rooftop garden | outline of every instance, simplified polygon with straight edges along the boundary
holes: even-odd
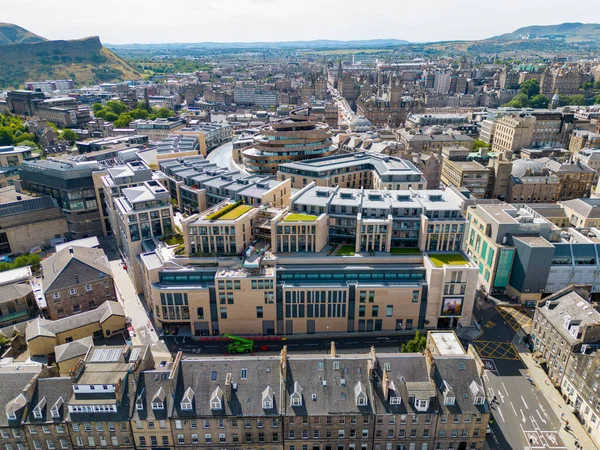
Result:
[[[283,220],[283,222],[312,222],[316,221],[317,217],[317,216],[307,214],[297,213],[289,213]]]
[[[460,253],[445,253],[443,254],[429,254],[428,256],[432,263],[437,267],[442,267],[445,265],[463,265],[468,264],[468,260]]]
[[[418,248],[406,247],[401,247],[397,248],[391,248],[391,254],[394,255],[419,255],[422,253]]]
[[[354,248],[355,250],[355,245],[342,245],[339,249],[336,254],[336,256],[353,256],[355,253]]]
[[[210,214],[206,218],[206,220],[234,220],[238,218],[253,208],[249,205],[245,205],[240,199],[240,201],[227,205],[220,209]]]

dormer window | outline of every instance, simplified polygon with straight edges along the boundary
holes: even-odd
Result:
[[[144,409],[143,402],[136,402],[136,410],[142,410]]]
[[[355,390],[355,394],[356,406],[366,406],[368,402],[366,391],[364,385],[360,382],[358,382],[355,387],[354,392]]]
[[[569,329],[569,328],[571,320],[571,316],[567,315],[564,319],[564,326],[568,331]]]
[[[269,387],[267,387],[262,393],[262,405],[263,409],[271,409],[273,408],[274,398],[274,394],[273,390]]]
[[[483,397],[475,397],[474,401],[474,405],[483,405],[485,401],[485,398]]]
[[[290,397],[292,406],[302,406],[302,389],[298,382],[294,382],[294,391],[291,395]]]
[[[16,413],[11,411],[6,413],[8,420],[17,420]]]
[[[401,403],[401,397],[395,396],[391,396],[389,400],[390,405],[400,405]]]
[[[455,397],[446,397],[444,401],[444,404],[447,405],[454,405],[455,403]]]
[[[51,417],[54,418],[60,418],[60,409],[64,402],[62,396],[60,397],[59,397],[55,403],[51,408]]]
[[[215,390],[213,392],[210,399],[210,406],[211,410],[222,410],[222,403],[223,393],[221,389],[217,386]],[[191,400],[189,405],[190,405],[189,409],[191,409]],[[182,403],[182,410],[183,408],[183,401]],[[188,388],[189,391],[192,388]]]
[[[163,410],[164,408],[164,403],[162,402],[154,402],[153,400],[152,405],[152,409],[155,410]],[[143,407],[139,409],[143,409]]]
[[[427,409],[428,408],[429,400],[424,400],[416,398],[415,397],[414,404],[415,408],[420,411],[423,411]]]

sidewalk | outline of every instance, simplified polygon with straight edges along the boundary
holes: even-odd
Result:
[[[571,409],[566,403],[559,390],[555,389],[544,370],[534,361],[528,348],[522,341],[525,333],[521,330],[515,336],[512,342],[523,362],[527,366],[528,372],[537,386],[548,401],[555,414],[558,418],[562,418],[562,424],[559,434],[567,449],[575,449],[576,440],[582,448],[592,450],[599,449],[586,432],[581,424]],[[568,421],[571,428],[569,433],[564,428],[565,421]]]

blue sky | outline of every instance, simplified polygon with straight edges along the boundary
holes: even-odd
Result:
[[[119,44],[137,42],[146,43],[179,42],[283,41],[289,40],[336,39],[341,40],[391,38],[404,39],[416,42],[446,40],[481,39],[533,24],[555,24],[565,22],[600,23],[600,9],[598,0],[510,0],[495,1],[467,0],[431,0],[424,2],[401,0],[146,0],[51,0],[0,0],[2,7],[1,21],[17,24],[35,33],[50,39],[72,39],[98,34],[104,43]]]

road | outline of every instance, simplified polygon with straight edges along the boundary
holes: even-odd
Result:
[[[336,342],[336,350],[340,353],[368,353],[371,346],[375,346],[378,352],[398,352],[401,344],[411,339],[414,335],[384,336],[378,336],[362,335],[358,336],[327,338],[287,338],[279,340],[256,341],[256,345],[268,346],[268,353],[279,353],[284,345],[288,346],[288,351],[293,352],[313,353],[330,352],[332,339]],[[190,337],[166,336],[162,337],[170,351],[175,352],[180,350],[186,353],[210,355],[216,354],[221,355],[226,354],[228,342],[219,340],[196,341]]]
[[[328,84],[328,88],[332,95],[336,104],[337,104],[339,114],[340,114],[338,122],[341,125],[347,125],[357,116],[351,108],[346,99],[340,95],[338,91],[334,88],[332,84]]]
[[[207,159],[212,162],[216,163],[219,167],[228,168],[234,171],[241,171],[245,173],[245,171],[233,161],[232,156],[233,145],[230,141],[214,149],[208,154]]]
[[[507,307],[497,307],[489,303],[478,301],[475,310],[476,317],[481,320],[483,333],[473,343],[487,368],[483,377],[490,401],[496,396],[497,400],[491,404],[493,417],[492,432],[487,439],[488,448],[494,450],[517,449],[544,449],[555,450],[567,448],[559,436],[561,421],[554,413],[547,399],[533,382],[528,381],[528,371],[511,342],[518,328],[530,322],[529,311]]]
[[[123,306],[127,317],[131,318],[132,325],[135,330],[135,336],[131,340],[134,345],[141,345],[145,344],[150,345],[152,351],[155,356],[164,359],[168,356],[170,357],[169,350],[163,342],[159,339],[154,326],[148,316],[147,309],[144,299],[137,295],[126,270],[122,269],[120,255],[117,250],[115,244],[111,238],[101,238],[100,242],[109,260],[117,292],[118,299]]]

